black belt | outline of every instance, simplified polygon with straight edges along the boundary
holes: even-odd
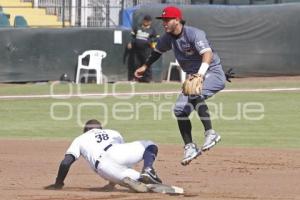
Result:
[[[106,151],[113,145],[111,144],[110,144],[103,149],[105,151]]]
[[[95,169],[97,169],[100,162],[98,161],[100,160],[96,160],[95,165]],[[112,144],[110,144],[103,149],[105,151],[107,151],[111,146],[112,148]],[[101,157],[101,156],[100,155],[100,157]]]

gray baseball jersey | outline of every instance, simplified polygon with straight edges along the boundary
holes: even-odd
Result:
[[[212,49],[209,44],[208,40],[207,40],[205,32],[197,28],[192,27],[188,26],[183,26],[183,30],[181,35],[177,37],[170,34],[166,33],[160,38],[156,47],[155,51],[162,53],[167,51],[173,49],[176,58],[183,70],[188,74],[192,74],[197,73],[202,63],[202,59],[201,55],[205,52]],[[213,58],[211,64],[210,62],[210,67],[212,67],[220,64],[220,59],[217,53],[213,52]]]

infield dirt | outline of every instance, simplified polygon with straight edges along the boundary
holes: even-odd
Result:
[[[181,145],[159,145],[159,155],[155,164],[156,169],[159,175],[166,184],[176,185],[185,189],[186,195],[175,196],[153,193],[134,193],[125,188],[118,186],[115,191],[109,192],[101,189],[107,182],[93,172],[83,158],[73,164],[65,181],[65,189],[58,191],[52,191],[44,190],[43,187],[54,182],[60,162],[63,158],[65,152],[71,141],[43,140],[24,140],[0,139],[0,200],[57,200],[61,199],[68,200],[122,199],[126,200],[181,199],[211,200],[285,200],[300,199],[300,150],[296,149],[239,148],[216,147],[210,151],[206,152],[195,160],[188,166],[184,167],[179,164],[183,154]],[[141,168],[140,164],[137,169]]]

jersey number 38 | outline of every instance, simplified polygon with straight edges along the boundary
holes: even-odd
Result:
[[[109,139],[109,135],[104,133],[97,133],[95,136],[97,143],[101,143],[103,140],[108,140]]]

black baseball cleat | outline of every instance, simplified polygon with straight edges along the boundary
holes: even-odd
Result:
[[[147,167],[143,169],[139,179],[137,180],[139,181],[146,184],[161,184],[162,182],[161,180],[157,175],[155,171],[152,167]]]

